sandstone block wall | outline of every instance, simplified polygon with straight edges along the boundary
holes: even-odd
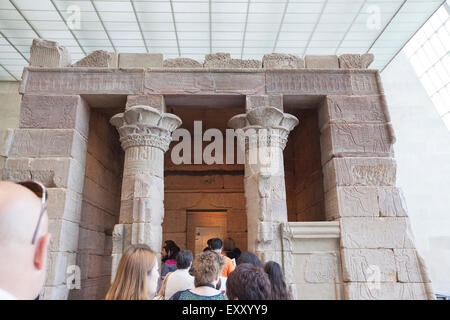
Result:
[[[316,109],[307,109],[300,111],[291,110],[300,120],[300,125],[294,130],[289,138],[285,153],[285,163],[286,185],[288,212],[289,221],[325,221],[325,215],[322,166],[320,160],[321,156],[320,143],[320,133],[318,125],[318,114]]]
[[[427,269],[416,249],[406,208],[401,191],[396,186],[396,163],[393,152],[393,145],[395,139],[381,86],[378,94],[367,94],[359,96],[327,96],[319,110],[319,124],[321,131],[321,155],[323,166],[325,201],[325,214],[327,220],[340,221],[340,251],[342,263],[345,299],[434,299]],[[355,83],[355,87],[361,86]]]
[[[71,290],[69,299],[104,299],[110,285],[112,254],[112,234],[114,226],[119,220],[123,159],[123,153],[116,130],[109,123],[109,118],[97,109],[92,109],[89,124],[89,133],[87,149],[79,229],[79,241],[73,244],[77,250],[76,261],[81,270],[81,290]]]

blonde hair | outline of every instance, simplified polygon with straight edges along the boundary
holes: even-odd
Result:
[[[114,281],[107,293],[105,299],[108,300],[147,300],[147,274],[155,267],[156,261],[156,255],[146,244],[139,244],[128,247],[123,254],[120,260]]]
[[[221,274],[222,270],[225,265],[225,261],[223,257],[213,251],[205,251],[196,256],[193,265],[194,283],[196,287],[203,285],[212,283],[216,278],[217,276]]]

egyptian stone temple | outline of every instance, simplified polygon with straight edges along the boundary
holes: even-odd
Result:
[[[164,59],[163,54],[94,52],[74,63],[67,49],[52,41],[35,39],[31,47],[30,65],[24,68],[20,86],[21,104],[19,128],[8,130],[6,159],[2,173],[3,180],[39,180],[49,189],[48,210],[51,237],[47,278],[40,299],[104,299],[124,250],[129,244],[145,243],[159,254],[165,240],[174,240],[180,247],[198,254],[206,245],[206,240],[213,237],[232,238],[240,250],[254,252],[263,262],[273,260],[281,265],[294,299],[435,299],[425,262],[417,252],[402,192],[396,185],[395,135],[378,70],[368,68],[374,57],[370,54],[351,54],[301,57],[289,54],[269,53],[260,60],[232,59],[228,53],[206,54],[203,63],[189,58]],[[237,136],[232,145],[223,143],[223,150],[215,150],[215,160],[208,164],[201,156],[219,133],[224,137],[229,129],[249,134],[244,144],[243,161],[228,161],[228,154],[237,150]],[[250,163],[250,152],[268,149],[276,165],[274,170]],[[182,153],[184,162],[174,161],[172,155],[182,142],[193,145]],[[250,137],[259,130],[265,130],[267,138],[256,143]]]

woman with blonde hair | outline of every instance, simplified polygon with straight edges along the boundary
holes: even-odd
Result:
[[[136,245],[132,245],[126,249],[121,258],[119,263],[114,281],[106,295],[106,300],[151,300],[156,293],[159,277],[157,259],[156,255],[146,244],[138,244]]]

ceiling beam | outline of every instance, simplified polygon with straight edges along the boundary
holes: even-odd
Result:
[[[306,45],[303,52],[303,56],[305,56],[311,42],[313,36],[319,24],[324,12],[327,5],[328,4],[328,0],[326,0],[323,4],[322,8],[321,9],[320,14],[309,37]]]
[[[244,50],[246,34],[247,29],[248,21],[249,12],[250,0],[248,0],[247,5],[246,15],[244,29],[242,42],[241,51],[241,57],[240,57],[242,60]]]
[[[212,10],[211,5],[212,7],[211,0],[209,0],[209,42],[210,49],[209,51],[211,55],[212,53]]]
[[[87,55],[86,51],[84,49],[80,43],[78,39],[75,35],[71,28],[69,26],[66,20],[59,9],[56,5],[54,1],[55,0],[50,0],[50,1],[54,7],[58,14],[65,24],[71,34],[84,54]]]
[[[28,25],[34,32],[39,38],[43,38],[42,37],[38,31],[37,31],[31,23],[24,15],[22,12],[17,6],[14,2],[13,0],[9,0],[9,1],[11,4],[21,16]]]
[[[372,43],[367,50],[366,53],[368,53],[372,48],[385,31],[387,28],[403,7],[406,4],[407,0],[404,0],[399,6],[396,11],[383,28]]]
[[[96,6],[93,0],[90,0],[91,5],[92,5],[97,16],[106,34],[108,39],[111,44],[112,48],[113,48],[114,52],[117,52],[116,48],[109,34],[108,30],[107,30]]]
[[[178,51],[179,58],[180,56],[181,58],[181,54],[179,42],[178,35],[176,27],[175,16],[173,6],[173,4],[172,0],[170,0],[171,13],[173,21],[174,28],[176,39]]]
[[[26,62],[30,63],[29,59],[10,41],[7,36],[4,35],[3,32],[0,31],[0,34],[9,44],[10,45],[19,53]]]
[[[406,45],[417,33],[426,23],[439,9],[442,5],[446,5],[446,0],[443,0],[442,2],[428,17],[421,25],[411,36],[397,51],[389,60],[383,67],[380,71],[380,73],[384,71],[384,70],[393,60],[403,49]],[[374,45],[376,41],[381,35],[387,27],[392,21],[395,16],[397,15],[404,3],[403,3],[389,22],[371,46],[367,51],[368,52]],[[407,0],[403,1],[406,2],[406,1]]]
[[[140,33],[145,47],[147,52],[148,53],[149,53],[149,49],[146,42],[142,29],[139,19],[137,15],[137,13],[134,2],[133,0],[130,0],[135,17]]]
[[[5,67],[4,66],[3,64],[0,64],[0,67],[4,69],[9,75],[17,81],[18,81],[20,80]]]
[[[274,44],[272,52],[275,53],[276,48],[279,37],[284,21],[284,20],[287,10],[289,4],[289,0],[287,0],[285,4],[284,10],[280,24],[278,30]]]
[[[348,27],[335,50],[335,55],[337,54],[339,49],[353,26],[354,23],[360,14],[364,6],[366,5],[367,1],[368,0],[364,0],[363,2],[356,13]]]

